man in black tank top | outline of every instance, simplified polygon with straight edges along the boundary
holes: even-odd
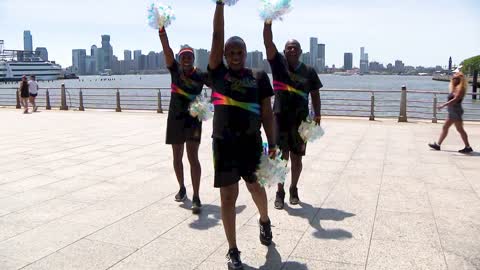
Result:
[[[212,84],[212,99],[215,109],[213,124],[213,150],[215,175],[214,186],[220,188],[222,220],[229,247],[227,255],[228,259],[228,269],[243,269],[239,251],[236,243],[235,206],[238,195],[240,177],[244,179],[260,214],[260,242],[265,245],[270,245],[272,236],[265,189],[259,185],[255,173],[259,164],[262,151],[262,140],[260,128],[263,125],[269,144],[270,149],[273,153],[275,149],[273,134],[273,115],[271,107],[271,98],[274,94],[266,72],[255,72],[245,68],[246,52],[246,45],[240,37],[231,37],[224,46],[224,6],[223,1],[217,1],[214,19],[214,29],[211,53],[208,66],[209,80]],[[223,63],[223,56],[225,56],[228,66]]]
[[[289,189],[291,205],[300,203],[297,186],[303,166],[302,159],[306,151],[306,144],[301,137],[298,131],[300,124],[307,119],[309,112],[308,102],[310,94],[312,98],[312,104],[315,116],[314,120],[319,126],[321,119],[320,108],[321,104],[319,90],[323,86],[315,70],[299,61],[302,51],[299,42],[295,40],[290,40],[286,43],[283,56],[279,53],[273,41],[272,24],[271,20],[264,23],[264,41],[268,60],[272,69],[273,80],[275,96],[274,108],[275,118],[275,132],[278,144],[282,153],[282,158],[287,159],[291,158],[291,184]],[[283,209],[285,193],[283,185],[279,183],[275,201],[275,209]]]

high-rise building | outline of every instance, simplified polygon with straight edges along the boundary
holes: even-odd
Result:
[[[97,74],[96,64],[96,60],[95,56],[89,56],[87,55],[85,59],[86,73],[88,75],[92,75]]]
[[[198,49],[196,50],[195,51],[195,66],[203,70],[207,70],[208,63],[209,59],[209,52],[205,49]]]
[[[134,53],[134,58],[133,62],[134,62],[133,66],[134,70],[140,70],[140,65],[141,67],[140,63],[142,54],[142,51],[140,50],[135,50]]]
[[[31,32],[29,30],[25,30],[24,33],[24,51],[29,51],[29,52],[33,51],[33,44]]]
[[[360,73],[368,73],[368,54],[365,54],[365,49],[366,48],[362,47],[360,49]]]
[[[131,61],[132,59],[132,52],[129,50],[124,50],[124,61]]]
[[[91,54],[90,55],[94,57],[96,54],[98,49],[96,45],[92,45],[90,51]]]
[[[311,61],[311,56],[310,52],[306,52],[308,53],[303,53],[301,57],[300,56],[300,61],[307,65],[313,66],[312,62]]]
[[[147,69],[150,70],[154,70],[158,69],[157,64],[157,60],[156,53],[152,51],[147,55]]]
[[[113,57],[113,49],[111,45],[110,44],[110,36],[108,35],[103,35],[101,36],[102,40],[102,44],[103,62],[104,65],[102,70],[107,69],[111,69],[112,65]]]
[[[404,71],[405,67],[404,63],[400,60],[396,60],[395,63],[394,69],[393,67],[394,72],[401,73]]]
[[[247,59],[246,66],[250,68],[258,69],[262,69],[263,67],[263,53],[259,51],[254,51],[252,52],[248,52],[247,55]]]
[[[162,70],[166,69],[165,57],[163,52],[159,52],[161,53],[156,53],[156,64],[158,69]]]
[[[73,50],[72,51],[72,65],[74,72],[80,75],[85,75],[86,73],[86,50],[84,49],[75,49]]]
[[[318,53],[317,64],[317,68],[319,72],[325,72],[326,59],[325,52],[325,44],[318,44]]]
[[[344,53],[344,70],[352,70],[353,68],[353,53]]]
[[[103,52],[102,48],[98,48],[95,53],[96,65],[96,69],[97,73],[101,73],[104,72],[105,68],[105,64],[104,51]]]
[[[311,37],[310,40],[310,63],[315,69],[316,67],[317,60],[318,56],[318,39],[314,37]]]
[[[48,61],[48,52],[46,48],[44,47],[37,47],[35,51],[35,55],[44,61]]]

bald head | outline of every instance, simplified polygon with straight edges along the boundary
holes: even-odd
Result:
[[[227,49],[229,47],[235,47],[239,46],[246,50],[246,44],[242,38],[237,36],[233,36],[228,39],[225,44],[225,49]]]
[[[299,63],[300,56],[302,55],[302,51],[300,43],[296,40],[292,39],[287,41],[285,45],[284,54],[286,57],[287,61],[289,65],[294,67],[295,66]]]
[[[287,41],[285,45],[285,50],[290,46],[294,46],[301,50],[301,46],[298,40],[294,39],[291,39]]]

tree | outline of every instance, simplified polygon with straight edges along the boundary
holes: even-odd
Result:
[[[475,71],[477,71],[477,73],[480,69],[480,55],[474,57],[472,57],[465,60],[463,62],[462,72],[466,74],[471,74]]]

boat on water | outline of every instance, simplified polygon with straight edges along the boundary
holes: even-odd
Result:
[[[35,52],[18,50],[3,50],[3,42],[0,46],[0,81],[20,81],[23,75],[28,75],[26,76],[34,75],[38,81],[47,80],[56,80],[64,77],[62,67],[54,62],[45,61],[38,56]]]

